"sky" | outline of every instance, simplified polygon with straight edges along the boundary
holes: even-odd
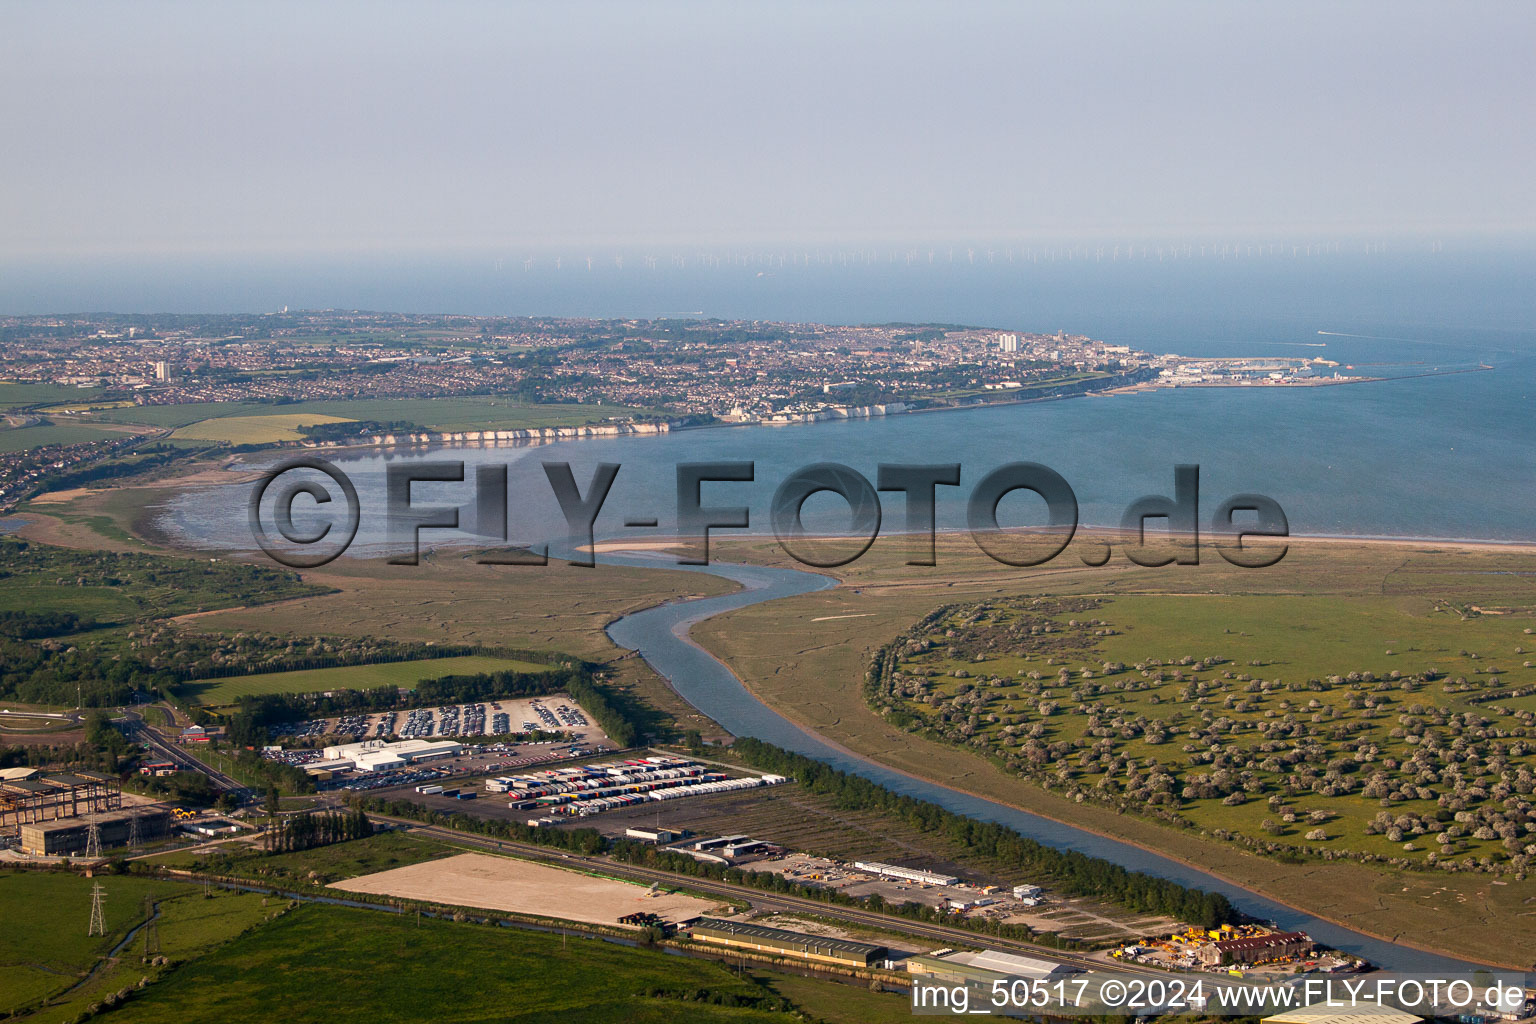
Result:
[[[8,0],[0,10],[0,260],[213,254],[448,253],[502,246],[875,243],[968,239],[1395,232],[1524,233],[1536,228],[1535,5],[1527,3],[804,3],[380,3],[61,3]]]

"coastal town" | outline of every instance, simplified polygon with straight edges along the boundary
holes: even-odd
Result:
[[[1337,364],[1321,358],[1197,359],[1149,352],[1072,333],[1024,333],[971,327],[901,324],[847,326],[698,319],[628,320],[483,317],[287,310],[272,314],[204,316],[94,315],[0,318],[0,510],[45,490],[142,472],[216,446],[279,444],[344,445],[468,441],[513,442],[625,433],[652,433],[708,425],[784,425],[1172,387],[1312,385],[1366,379],[1338,376]],[[475,416],[445,417],[446,399],[480,403]],[[282,425],[287,431],[219,429],[223,427]]]

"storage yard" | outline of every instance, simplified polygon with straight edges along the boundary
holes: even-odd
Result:
[[[280,742],[314,741],[327,737],[349,737],[355,740],[396,738],[415,739],[509,736],[538,732],[569,734],[572,740],[586,746],[614,746],[607,736],[568,695],[556,694],[547,697],[497,700],[477,703],[349,715],[289,723],[272,728],[271,735]]]
[[[468,810],[460,801],[475,799],[475,815],[543,826],[584,819],[607,812],[624,809],[674,807],[685,798],[761,789],[789,781],[778,775],[734,775],[712,766],[670,755],[649,755],[564,765],[536,771],[492,776],[477,783],[463,779],[449,781],[447,768],[421,782],[386,790],[379,795],[401,797],[440,810]]]
[[[1278,930],[1260,925],[1225,925],[1209,930],[1192,927],[1157,938],[1150,938],[1112,953],[1115,959],[1170,969],[1224,972],[1237,967],[1250,972],[1281,971],[1287,973],[1296,968],[1326,972],[1354,969],[1358,963],[1355,957],[1331,951],[1317,951],[1314,942],[1304,933]]]
[[[440,860],[422,863],[332,883],[334,889],[613,926],[619,918],[638,913],[651,913],[668,922],[686,921],[720,908],[718,902],[672,893],[650,890],[643,886],[504,857],[481,854],[464,854]]]
[[[1079,897],[1049,892],[1049,880],[1022,878],[991,864],[962,863],[960,852],[897,821],[870,812],[842,809],[792,783],[785,785],[619,809],[592,818],[571,820],[571,827],[596,827],[606,835],[623,836],[630,828],[654,833],[658,826],[674,834],[689,833],[697,837],[745,835],[779,849],[731,860],[747,869],[780,873],[794,881],[837,888],[857,897],[879,894],[891,903],[918,902],[954,910],[951,898],[960,902],[967,917],[1021,923],[1037,929],[1098,942],[1120,942],[1170,931],[1178,922],[1159,915],[1137,914]],[[881,863],[961,878],[964,886],[946,887],[858,870],[855,862]],[[691,844],[666,842],[681,849]],[[1045,884],[1044,892],[1030,887]]]
[[[339,789],[351,791],[369,791],[418,786],[424,783],[444,783],[452,779],[569,761],[590,756],[590,750],[567,742],[538,741],[474,745],[448,744],[458,749],[456,755],[445,751],[418,756],[426,747],[407,751],[412,755],[404,765],[373,765],[374,770],[359,771],[356,764],[347,765],[344,758],[327,761],[323,749],[288,750],[274,746],[262,749],[265,758],[305,769],[319,789]],[[404,741],[440,743],[444,741]]]
[[[688,759],[664,755],[652,755],[610,762],[566,767],[490,779],[485,782],[488,793],[506,794],[511,810],[531,812],[530,824],[547,824],[543,817],[584,817],[626,807],[655,804],[687,797],[725,793],[783,784],[788,781],[784,776],[770,774],[734,777],[721,770]]]

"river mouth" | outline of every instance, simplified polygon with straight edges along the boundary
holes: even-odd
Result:
[[[1367,935],[1284,904],[1198,868],[1134,845],[904,773],[829,741],[789,720],[758,699],[724,664],[690,638],[689,630],[705,619],[754,604],[815,592],[837,585],[830,577],[791,569],[716,563],[706,567],[679,566],[658,552],[609,553],[599,556],[602,564],[705,572],[739,583],[743,589],[727,595],[662,604],[617,619],[607,627],[608,635],[619,647],[637,652],[691,705],[736,736],[750,736],[871,780],[902,795],[924,800],[978,820],[1003,824],[1046,845],[1099,857],[1131,869],[1222,894],[1244,913],[1290,930],[1304,931],[1320,942],[1361,957],[1384,969],[1408,972],[1466,972],[1482,966]]]

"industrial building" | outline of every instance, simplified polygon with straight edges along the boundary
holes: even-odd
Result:
[[[879,862],[855,862],[853,866],[859,870],[885,877],[918,882],[924,884],[945,886],[957,884],[960,880],[957,876],[948,875]]]
[[[171,825],[171,813],[163,807],[138,807],[98,815],[91,819],[76,819],[22,825],[20,829],[20,848],[23,853],[36,856],[64,856],[83,853],[87,846],[87,832],[92,819],[99,828],[102,850],[126,846],[132,837],[134,818],[138,823],[138,838],[142,843],[160,838],[169,832]]]
[[[377,772],[397,770],[414,763],[457,756],[464,750],[462,744],[447,740],[411,739],[392,743],[381,740],[374,740],[324,747],[321,763],[315,767],[334,773],[350,768],[360,772]]]
[[[948,983],[989,985],[993,981],[1015,978],[1043,978],[1079,973],[1078,969],[1059,962],[992,950],[977,952],[957,952],[942,950],[935,953],[907,958],[907,969],[909,973]]]
[[[36,774],[12,773],[13,777],[0,780],[0,827],[12,826],[75,817],[79,815],[114,810],[121,806],[120,781],[114,776],[98,772],[82,770],[74,773]]]
[[[702,917],[690,926],[691,935],[695,940],[783,956],[853,967],[878,966],[889,957],[886,947],[762,926],[749,923]]]
[[[1390,1006],[1360,1001],[1347,1004],[1336,1002],[1324,1002],[1262,1018],[1261,1024],[1420,1024],[1422,1018]]]
[[[1309,953],[1314,949],[1314,942],[1302,932],[1273,932],[1212,942],[1200,947],[1197,954],[1202,963],[1211,966],[1239,963],[1254,963],[1280,961]]]
[[[671,843],[685,836],[687,830],[677,830],[662,828],[631,827],[625,829],[625,837],[655,844]]]

